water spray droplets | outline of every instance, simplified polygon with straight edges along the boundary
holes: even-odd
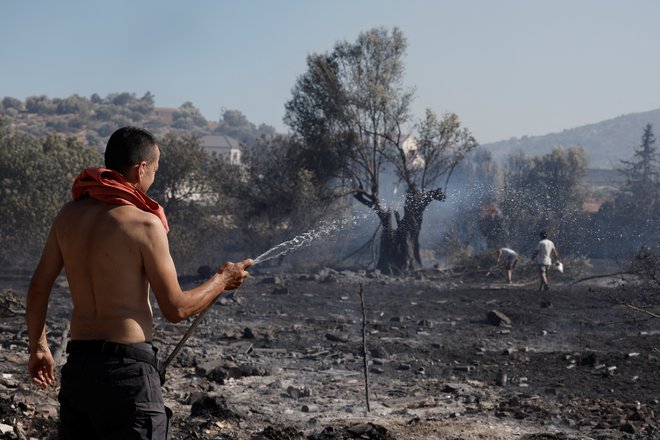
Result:
[[[294,251],[307,246],[313,242],[322,238],[326,238],[348,226],[355,225],[361,220],[367,217],[367,213],[363,215],[358,215],[323,223],[317,228],[295,237],[292,239],[277,245],[260,255],[254,259],[253,265],[264,262],[271,259],[284,256]]]

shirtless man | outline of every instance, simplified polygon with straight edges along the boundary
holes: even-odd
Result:
[[[100,196],[75,189],[85,172],[74,183],[74,201],[67,203],[58,214],[49,233],[40,261],[32,277],[27,298],[27,321],[29,337],[29,374],[35,383],[45,388],[55,383],[54,360],[47,343],[45,324],[50,293],[57,276],[65,269],[73,303],[67,364],[63,367],[60,394],[60,438],[114,438],[167,439],[170,411],[164,407],[154,349],[151,345],[153,334],[153,318],[149,295],[150,286],[163,315],[170,322],[176,323],[201,311],[224,291],[238,288],[249,274],[245,271],[253,262],[248,259],[239,263],[226,263],[206,282],[188,291],[182,291],[168,245],[166,221],[161,207],[146,196],[158,169],[160,150],[153,136],[145,130],[133,127],[124,127],[113,134],[108,142],[105,155],[106,169],[96,170],[100,181],[105,180]],[[104,191],[113,192],[110,185],[128,187],[128,197],[139,197],[138,202],[110,201],[102,198]]]

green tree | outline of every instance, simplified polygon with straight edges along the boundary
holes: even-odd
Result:
[[[261,136],[271,137],[276,135],[275,129],[271,126],[264,124],[260,124],[258,128],[254,123],[250,122],[244,114],[237,110],[224,110],[218,125],[214,131],[220,133],[233,137],[244,143],[250,144],[255,142]]]
[[[243,166],[240,173],[240,181],[234,181],[232,193],[236,200],[237,219],[252,252],[256,254],[264,251],[303,230],[307,230],[321,218],[332,201],[333,195],[317,183],[315,174],[304,167],[304,161],[298,156],[303,149],[298,138],[280,135],[273,137],[262,137],[244,150],[242,158]]]
[[[404,62],[407,43],[402,32],[395,27],[391,32],[379,27],[360,34],[355,43],[339,42],[331,53],[308,55],[307,70],[296,82],[291,99],[285,105],[285,121],[305,142],[306,146],[320,158],[317,164],[308,169],[326,177],[323,181],[341,186],[358,201],[373,210],[379,219],[381,229],[377,268],[388,273],[398,273],[411,270],[420,265],[419,236],[424,210],[434,200],[444,200],[442,187],[437,187],[444,176],[446,183],[456,165],[476,143],[467,130],[461,128],[457,115],[447,114],[439,120],[431,110],[419,125],[419,138],[411,139],[412,123],[410,108],[414,93],[403,86]],[[393,171],[405,188],[403,215],[386,203],[381,193],[381,179],[384,171]]]
[[[501,220],[502,235],[500,241],[520,250],[531,249],[538,239],[539,231],[544,230],[561,241],[562,253],[574,253],[583,251],[589,233],[586,214],[581,209],[586,196],[582,182],[586,172],[587,159],[584,151],[578,147],[565,148],[557,147],[550,153],[540,157],[528,157],[521,153],[510,157],[503,174],[503,185],[497,201],[498,209]]]
[[[2,106],[5,113],[12,115],[14,115],[21,111],[25,109],[23,102],[21,100],[11,97],[4,97],[2,100]]]
[[[173,115],[174,118],[173,127],[185,129],[190,129],[206,127],[208,123],[199,110],[190,102],[186,102],[181,105]]]
[[[201,265],[217,263],[224,232],[220,216],[227,213],[222,211],[223,204],[212,184],[212,178],[222,178],[222,176],[210,176],[211,164],[213,160],[201,145],[199,138],[192,136],[178,137],[169,133],[160,141],[161,155],[157,176],[149,194],[164,207],[170,226],[169,240],[173,258],[180,270],[191,272]]]
[[[142,97],[139,101],[152,108],[155,104],[155,95],[149,91],[147,91]]]
[[[97,93],[93,93],[90,97],[90,102],[91,100],[92,104],[97,105],[101,104],[105,101]]]
[[[0,216],[4,219],[0,224],[0,261],[7,265],[16,266],[35,265],[52,221],[62,205],[71,199],[71,186],[75,178],[82,169],[89,166],[100,166],[101,158],[96,150],[83,146],[78,140],[54,135],[43,138],[38,138],[30,135],[13,133],[6,128],[0,128],[0,178],[2,182],[0,193]]]
[[[134,103],[137,99],[134,93],[123,92],[121,93],[114,93],[110,94],[106,97],[106,101],[110,104],[123,107],[124,106],[128,106]]]
[[[624,160],[621,161],[622,165],[620,171],[625,178],[625,183],[624,190],[627,194],[627,196],[636,200],[635,212],[649,214],[656,208],[658,208],[659,198],[658,186],[660,185],[660,163],[656,146],[655,145],[656,139],[653,132],[651,124],[647,124],[644,129],[639,147],[634,152],[633,160],[628,161]]]
[[[56,113],[57,107],[48,96],[44,95],[38,96],[31,96],[26,99],[25,107],[28,112],[37,114],[46,115],[51,115]]]
[[[651,125],[647,124],[644,128],[640,144],[635,150],[631,160],[622,160],[619,171],[625,179],[622,190],[612,203],[605,203],[594,218],[595,246],[605,252],[617,256],[623,254],[629,256],[638,251],[641,247],[645,247],[658,242],[660,235],[660,162],[655,144],[656,140]]]
[[[91,108],[91,102],[87,99],[76,94],[64,99],[60,100],[57,106],[57,114],[73,114],[80,118],[87,115]]]
[[[186,136],[178,137],[173,134],[168,134],[160,141],[161,155],[158,172],[158,177],[150,189],[150,193],[159,198],[160,202],[165,208],[169,209],[171,204],[175,204],[188,200],[199,199],[208,193],[208,184],[204,170],[205,163],[209,161],[209,155],[202,147],[198,138],[194,136]]]

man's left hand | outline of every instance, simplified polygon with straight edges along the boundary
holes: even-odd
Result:
[[[38,351],[30,355],[28,366],[30,376],[35,383],[45,389],[52,385],[55,383],[54,374],[54,360],[49,350],[47,351]]]

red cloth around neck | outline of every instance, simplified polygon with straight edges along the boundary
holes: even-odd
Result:
[[[80,173],[73,183],[72,191],[73,199],[78,200],[85,197],[90,197],[105,203],[116,205],[132,205],[144,211],[152,213],[159,217],[167,233],[169,229],[167,221],[163,208],[158,203],[132,184],[119,172],[105,168],[87,168]]]

